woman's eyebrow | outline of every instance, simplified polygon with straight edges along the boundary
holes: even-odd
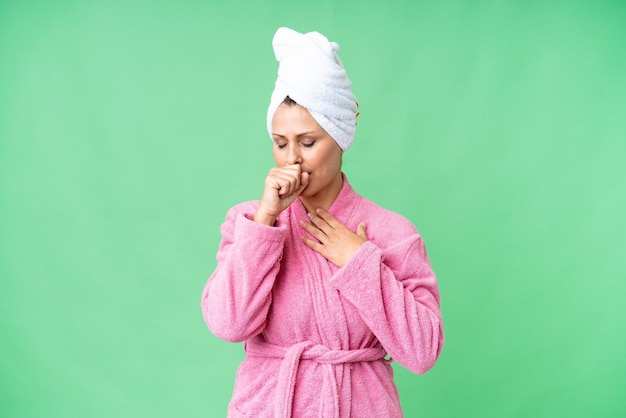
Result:
[[[309,131],[307,132],[301,133],[296,135],[297,138],[308,135],[318,133],[315,131]],[[286,138],[286,136],[276,133],[272,133],[272,136],[276,136],[282,138]]]

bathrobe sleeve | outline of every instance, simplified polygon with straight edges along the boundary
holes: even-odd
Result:
[[[245,204],[233,207],[228,213],[226,219],[221,228],[222,239],[217,254],[217,267],[208,280],[202,295],[202,310],[207,325],[216,336],[226,341],[235,342],[243,341],[262,332],[265,327],[268,312],[271,302],[271,293],[280,265],[286,231],[286,227],[276,226],[272,227],[255,223],[252,219],[253,208]]]
[[[410,226],[411,234],[383,250],[372,241],[365,242],[350,261],[333,275],[331,282],[344,298],[351,303],[391,357],[405,367],[415,373],[425,373],[435,364],[443,345],[443,328],[439,300],[439,292],[435,276],[431,268],[421,236]]]

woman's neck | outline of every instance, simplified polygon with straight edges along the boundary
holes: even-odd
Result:
[[[328,211],[329,209],[339,194],[343,186],[343,175],[340,173],[330,184],[315,195],[304,197],[300,196],[300,200],[308,212],[314,212],[316,209],[321,208]]]

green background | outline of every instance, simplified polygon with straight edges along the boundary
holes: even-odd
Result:
[[[427,375],[414,375],[396,365],[396,376],[406,417],[626,417],[626,293],[624,261],[626,226],[626,4],[622,1],[311,1],[14,1],[0,0],[0,417],[224,417],[243,347],[218,340],[207,329],[200,314],[200,291],[214,267],[221,223],[230,205],[260,197],[264,175],[272,164],[271,143],[265,130],[265,114],[277,68],[270,42],[279,25],[302,31],[318,30],[337,42],[361,107],[356,142],[344,158],[344,170],[358,193],[411,219],[423,235],[441,287],[446,343],[438,364]]]

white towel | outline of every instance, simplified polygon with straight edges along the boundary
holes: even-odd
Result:
[[[328,41],[326,37],[317,32],[302,34],[288,28],[283,27],[278,29],[273,39],[273,46],[276,58],[279,62],[278,75],[267,113],[267,126],[270,137],[272,133],[272,119],[277,108],[287,96],[308,110],[312,116],[339,145],[345,152],[353,142],[356,125],[357,107],[356,98],[351,90],[351,82],[337,54],[340,48],[337,43]]]

